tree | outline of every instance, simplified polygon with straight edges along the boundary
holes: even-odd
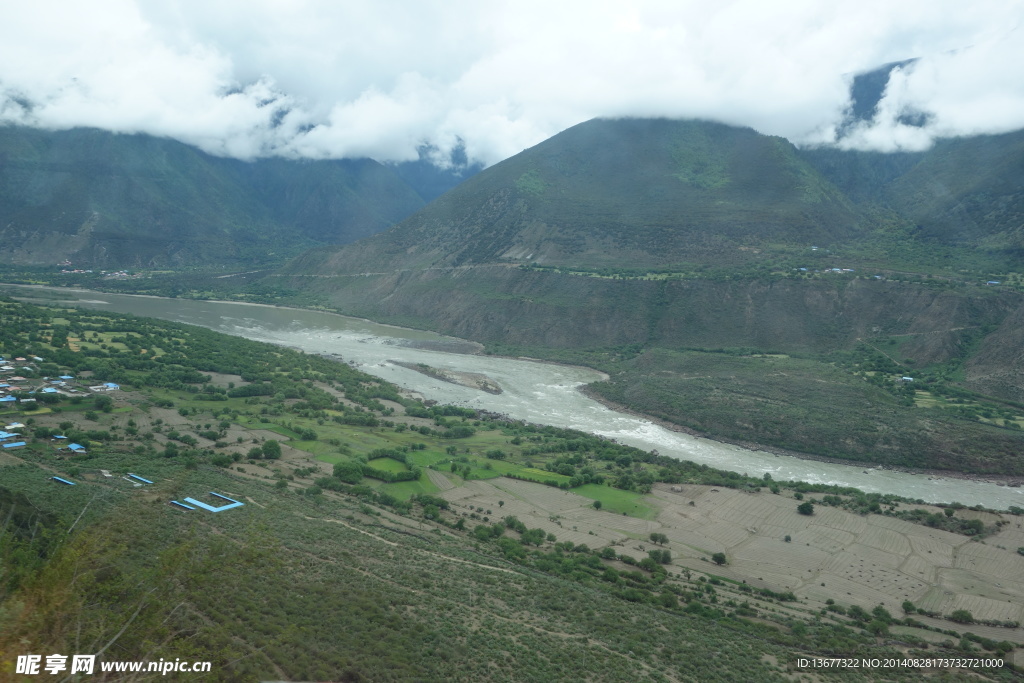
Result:
[[[893,618],[891,614],[881,604],[872,609],[872,614],[875,618],[884,622],[888,624],[892,622]]]
[[[363,476],[362,468],[358,463],[349,461],[350,462],[341,462],[334,465],[333,472],[333,476],[348,484],[358,484]]]
[[[595,510],[600,510],[602,507],[602,502],[599,500],[595,500],[592,504]]]
[[[968,624],[974,623],[974,619],[972,614],[969,610],[959,609],[961,610],[956,610],[949,615],[948,619],[957,623]]]
[[[650,557],[660,564],[671,564],[671,552],[668,550],[656,550],[649,551]]]
[[[717,552],[712,555],[712,560],[718,565],[722,565],[726,564],[727,560],[726,555],[721,552]]]
[[[808,501],[800,504],[797,508],[797,512],[800,514],[809,516],[814,514],[814,507],[813,503]]]
[[[650,540],[656,544],[662,545],[668,542],[668,538],[664,533],[654,532],[649,535]]]
[[[944,511],[945,516],[950,518],[954,516],[955,512],[955,510],[951,508],[946,508]]]
[[[848,615],[857,622],[865,623],[870,620],[871,616],[866,610],[857,605],[851,605],[848,611]]]
[[[902,609],[905,614],[914,614],[917,610],[916,606],[909,600],[905,600],[902,604]]]
[[[638,562],[638,566],[642,569],[649,572],[655,572],[658,568],[658,564],[653,558],[649,557],[648,558],[644,558]]]
[[[262,450],[265,458],[270,459],[280,459],[281,455],[281,448],[279,442],[272,439],[265,442],[262,446]]]
[[[865,628],[871,634],[879,637],[887,635],[889,631],[887,623],[880,619],[874,619]]]

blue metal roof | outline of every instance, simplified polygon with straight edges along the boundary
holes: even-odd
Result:
[[[186,502],[211,512],[218,512],[242,506],[245,504],[216,493],[211,491],[209,494],[230,502],[229,504],[218,507],[212,506],[187,496],[185,499]]]

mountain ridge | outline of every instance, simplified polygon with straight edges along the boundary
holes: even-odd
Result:
[[[417,178],[404,179],[397,168],[368,159],[299,161],[276,158],[247,161],[212,156],[175,140],[144,135],[121,135],[93,129],[49,131],[0,126],[0,262],[54,264],[67,258],[79,266],[114,267],[179,267],[272,264],[319,244],[350,242],[379,232],[425,204],[431,193],[450,186],[459,178],[457,171],[429,173],[419,168]]]

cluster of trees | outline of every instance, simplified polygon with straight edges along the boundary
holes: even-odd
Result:
[[[246,456],[250,459],[259,459],[264,458],[270,460],[276,460],[281,458],[282,452],[280,444],[277,440],[269,439],[258,446],[254,446],[248,451]]]

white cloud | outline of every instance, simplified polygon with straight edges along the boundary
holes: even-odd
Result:
[[[1024,40],[1018,27],[1024,3],[993,0],[973,2],[914,0],[821,3],[815,0],[707,2],[516,1],[334,2],[327,0],[167,0],[157,3],[110,0],[92,3],[50,1],[6,5],[0,12],[0,122],[55,128],[86,126],[170,136],[214,153],[245,158],[273,154],[310,157],[370,156],[388,160],[415,159],[417,146],[428,141],[444,152],[462,139],[471,158],[491,164],[574,124],[596,116],[709,117],[802,141],[833,141],[847,101],[849,74],[901,58],[923,58],[894,77],[874,123],[857,128],[841,144],[879,149],[920,148],[937,136],[1005,131],[1024,127],[1024,87],[1015,70],[1024,62]],[[900,122],[908,110],[931,114],[926,127],[916,129]]]

